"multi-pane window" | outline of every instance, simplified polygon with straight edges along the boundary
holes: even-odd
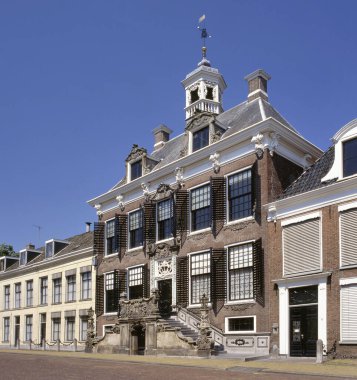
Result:
[[[142,176],[142,162],[141,160],[131,164],[131,180],[136,180],[134,179],[138,178]]]
[[[142,210],[138,210],[129,214],[129,248],[133,248],[137,247],[142,246],[143,242],[143,214]]]
[[[4,287],[4,308],[5,310],[10,309],[10,285],[8,285]]]
[[[67,317],[66,320],[66,341],[73,341],[75,336],[75,317]]]
[[[81,341],[85,341],[87,338],[88,320],[88,318],[86,317],[81,317],[80,320],[80,339]]]
[[[61,303],[61,294],[62,284],[62,280],[61,278],[57,278],[53,280],[53,303]]]
[[[81,274],[81,298],[82,300],[91,298],[91,272],[85,272]]]
[[[211,266],[211,256],[209,251],[204,253],[196,254],[190,256],[190,263],[191,285],[191,304],[201,304],[201,298],[204,294],[210,301],[210,286],[211,282],[210,278]]]
[[[346,177],[357,173],[357,138],[356,138],[343,142],[343,176]]]
[[[15,286],[15,308],[20,308],[21,306],[21,283],[16,283]]]
[[[252,184],[251,169],[240,172],[233,175],[228,178],[228,192],[229,214],[229,221],[231,221],[251,216],[252,214]]]
[[[48,292],[48,277],[44,277],[40,278],[40,304],[47,304],[48,300],[47,298]]]
[[[67,276],[67,302],[72,302],[76,300],[76,276],[74,275],[69,275],[71,276]]]
[[[33,316],[31,315],[27,315],[25,321],[25,340],[28,341],[32,340],[32,332],[33,320]]]
[[[10,317],[6,317],[4,318],[3,319],[3,341],[5,342],[9,342],[10,336]]]
[[[114,273],[107,273],[105,276],[105,312],[109,313],[112,312],[117,312],[117,302],[118,294],[115,294],[116,292],[114,280]]]
[[[53,318],[52,321],[52,340],[55,341],[60,340],[61,328],[61,318]]]
[[[204,128],[203,128],[198,131],[193,133],[192,152],[193,150],[193,152],[202,148],[208,145],[209,143],[209,128],[208,126]]]
[[[252,244],[250,243],[228,248],[229,258],[229,300],[231,301],[247,299],[253,298],[253,251]]]
[[[128,279],[129,295],[129,299],[143,298],[143,267],[141,266],[139,267],[129,268],[128,271]]]
[[[26,282],[26,306],[33,306],[33,280],[30,280]]]
[[[191,191],[191,230],[194,231],[210,227],[211,222],[210,201],[210,185],[206,185],[195,189]]]
[[[107,222],[106,223],[106,253],[107,255],[111,254],[115,252],[115,220],[111,220]]]
[[[172,222],[173,216],[172,201],[173,200],[170,199],[159,202],[157,205],[157,213],[158,235],[158,240],[169,239],[172,235]]]
[[[253,317],[236,317],[232,318],[227,318],[226,321],[226,332],[254,332],[255,330],[255,318]]]

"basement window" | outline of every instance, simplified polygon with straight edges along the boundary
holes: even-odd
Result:
[[[254,333],[256,330],[256,317],[254,316],[250,316],[248,317],[226,317],[225,320],[225,329],[226,333]]]

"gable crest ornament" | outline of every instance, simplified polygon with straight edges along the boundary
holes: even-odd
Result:
[[[126,159],[126,162],[129,162],[135,160],[139,158],[147,155],[147,150],[144,148],[143,147],[139,148],[137,144],[133,144],[131,151]]]

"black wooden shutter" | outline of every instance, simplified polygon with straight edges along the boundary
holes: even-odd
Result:
[[[105,223],[103,222],[96,222],[95,224],[94,222],[93,248],[94,254],[97,258],[97,265],[98,265],[102,262],[104,254],[104,250],[105,242],[104,244],[105,236],[104,232],[105,230]]]
[[[186,190],[179,189],[176,193],[175,200],[175,226],[176,232],[175,230],[174,236],[179,235],[181,247],[182,247],[187,238],[188,222],[189,209],[188,194]]]
[[[144,224],[145,241],[144,243],[146,247],[149,244],[154,244],[156,240],[156,203],[152,202],[145,202],[144,205]]]
[[[120,272],[117,270],[115,270],[114,273],[114,294],[112,302],[113,302],[113,309],[117,311],[119,311],[120,290]]]
[[[185,257],[177,258],[177,302],[178,306],[183,307],[187,307],[187,306],[189,302],[189,293],[188,291],[189,287],[188,258],[187,256]]]
[[[127,293],[127,271],[125,270],[119,270],[118,272],[118,276],[119,282],[118,286],[119,300],[122,293]]]
[[[224,305],[226,298],[226,285],[227,271],[226,250],[222,248],[223,249],[212,249],[211,252],[211,299],[213,310],[215,315],[221,310]]]
[[[148,264],[145,264],[142,269],[143,270],[142,274],[143,276],[142,280],[143,284],[143,297],[148,298],[150,297],[150,273]]]
[[[104,275],[101,275],[96,277],[96,293],[95,312],[97,317],[98,317],[104,313]]]
[[[215,239],[218,234],[222,229],[224,225],[225,219],[226,210],[225,193],[225,183],[226,181],[224,177],[211,177],[211,204],[212,228],[212,232]]]
[[[262,240],[260,239],[253,243],[253,285],[254,297],[256,301],[264,307],[264,255],[262,247]]]
[[[119,216],[117,213],[115,216],[115,223],[114,240],[114,251],[119,253],[120,237],[120,225]]]
[[[261,216],[260,215],[260,178],[258,174],[258,161],[256,161],[252,167],[251,170],[251,189],[252,195],[251,199],[252,205],[252,213],[253,217]]]
[[[118,216],[119,226],[119,257],[120,261],[124,256],[127,248],[127,232],[128,234],[127,219],[128,219],[126,214],[121,214]]]

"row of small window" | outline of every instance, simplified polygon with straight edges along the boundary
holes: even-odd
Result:
[[[227,276],[228,286],[228,294],[227,301],[232,302],[244,300],[250,300],[254,298],[253,279],[254,272],[253,263],[253,243],[248,243],[228,248]],[[201,298],[205,294],[209,302],[211,301],[211,254],[209,251],[190,255],[190,305],[197,305],[201,303]],[[127,272],[127,292],[129,300],[143,297],[144,275],[144,266],[129,268]],[[115,289],[114,272],[105,274],[105,307],[104,309],[106,313],[117,312],[118,289]]]
[[[85,272],[81,274],[81,300],[91,299],[92,284],[91,272]],[[66,302],[72,302],[76,301],[76,275],[71,275],[66,277]],[[52,280],[52,303],[62,303],[62,278],[56,278]],[[43,305],[48,303],[48,277],[42,277],[40,280],[40,287],[39,304]],[[28,307],[34,306],[33,302],[34,300],[34,289],[33,280],[26,281],[26,301],[25,306]],[[22,291],[21,288],[22,284],[17,282],[14,286],[14,308],[18,308],[22,307],[21,296]],[[10,285],[6,285],[4,288],[4,303],[3,307],[5,311],[11,308],[10,302],[11,298],[11,292]]]
[[[11,332],[10,317],[3,317],[3,334],[2,338],[3,342],[8,342],[13,341],[13,345],[16,345],[20,339],[20,324],[21,326],[20,316],[14,316],[14,332],[11,339],[10,332]],[[76,317],[65,317],[65,332],[64,341],[74,341],[76,329]],[[28,342],[34,340],[33,331],[33,315],[26,315],[24,323],[24,341]],[[51,318],[51,340],[54,341],[61,340],[61,318]],[[84,342],[87,338],[88,317],[79,317],[79,333],[79,339]],[[40,314],[39,335],[38,341],[40,344],[44,340],[46,340],[46,314]]]
[[[228,211],[227,220],[230,222],[252,216],[253,209],[252,184],[252,171],[249,169],[228,177],[227,184]],[[190,209],[191,223],[190,230],[193,232],[211,227],[211,191],[211,186],[208,184],[197,188],[190,190]],[[167,199],[157,203],[156,211],[157,237],[158,241],[167,239],[172,237],[173,225],[173,203],[172,199]],[[129,218],[128,229],[129,235],[128,248],[132,249],[143,245],[144,233],[143,222],[144,218],[142,209],[129,213]],[[106,255],[116,252],[115,239],[116,231],[115,220],[106,221]]]

